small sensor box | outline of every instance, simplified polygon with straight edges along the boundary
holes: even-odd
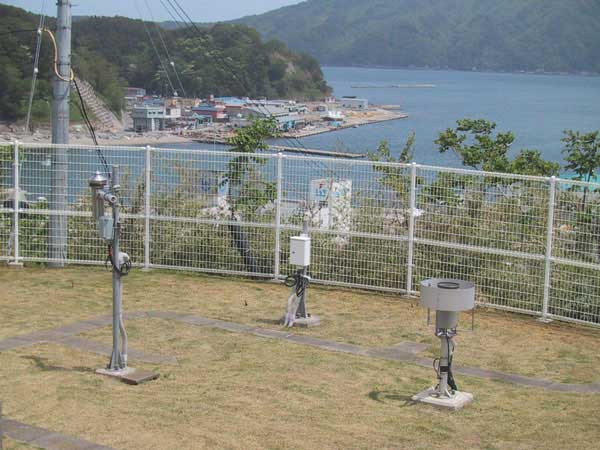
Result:
[[[306,236],[299,236],[295,237],[291,237],[290,246],[290,263],[296,266],[305,267],[310,265],[311,241],[310,237]]]

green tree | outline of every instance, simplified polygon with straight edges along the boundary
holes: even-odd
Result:
[[[560,165],[543,159],[540,152],[536,150],[524,149],[512,161],[508,155],[515,138],[514,133],[510,131],[494,133],[497,125],[493,122],[483,119],[462,119],[457,121],[457,129],[448,129],[440,134],[435,142],[439,147],[440,154],[451,150],[459,157],[464,165],[474,169],[495,172],[513,173],[530,175],[547,176],[559,174]]]
[[[231,210],[231,221],[237,221],[241,219],[240,214],[251,214],[256,212],[260,207],[273,200],[276,195],[276,187],[273,183],[265,182],[260,172],[256,170],[256,166],[265,164],[265,159],[257,156],[257,152],[263,151],[268,149],[267,139],[278,136],[278,127],[276,119],[258,119],[246,127],[238,128],[228,142],[232,147],[231,151],[242,154],[234,157],[229,161],[227,175],[223,182],[228,184],[228,200]],[[249,236],[240,225],[232,223],[229,227],[233,246],[237,249],[248,271],[254,273],[259,271],[256,258],[252,252]]]
[[[191,97],[206,97],[212,94],[219,96],[232,95],[259,97],[309,98],[322,97],[330,91],[324,80],[319,64],[314,58],[290,51],[283,43],[274,41],[264,42],[257,32],[243,25],[223,24],[197,29],[162,30],[162,35],[171,55],[171,61],[160,61],[149,42],[144,24],[140,21],[121,17],[85,17],[73,23],[73,64],[75,73],[90,83],[109,108],[119,115],[123,105],[123,86],[128,85],[146,88],[150,93],[172,95],[163,65],[174,83],[174,89],[180,90],[170,62],[176,67],[187,95]],[[11,30],[36,30],[38,17],[19,8],[0,4],[0,29],[8,31],[0,42],[0,111],[0,119],[13,121],[25,118],[36,42],[35,31],[11,33]],[[40,57],[39,82],[33,107],[35,121],[49,121],[54,51],[48,39],[44,39]],[[47,27],[55,29],[55,19],[48,18]],[[153,30],[154,24],[147,24]]]
[[[574,171],[576,175],[573,179],[589,182],[596,178],[596,171],[600,166],[600,131],[597,131],[584,134],[570,130],[565,130],[562,141],[565,145],[564,151],[566,164],[565,169]],[[586,185],[583,190],[582,209],[585,210],[587,194],[589,189]]]
[[[279,133],[277,122],[273,117],[268,119],[258,119],[254,121],[248,126],[236,129],[234,135],[228,140],[228,144],[232,146],[232,151],[244,153],[253,153],[266,150],[270,147],[265,140],[272,138],[277,137]]]
[[[457,121],[457,129],[448,129],[440,134],[435,142],[439,147],[440,154],[451,150],[459,157],[464,165],[475,169],[489,171],[506,172],[509,166],[508,152],[516,136],[511,132],[498,133],[494,138],[493,133],[496,127],[496,123],[483,119],[462,119]]]
[[[382,174],[380,181],[382,185],[389,188],[403,196],[407,195],[410,189],[410,177],[407,176],[407,172],[405,168],[385,165],[380,165],[374,164],[374,169],[378,172]],[[393,157],[387,140],[382,141],[375,152],[369,152],[368,156],[370,160],[375,162],[398,163],[409,164],[413,159],[414,153],[415,133],[413,130],[410,134],[398,158]]]
[[[523,149],[510,163],[509,172],[526,175],[539,176],[557,176],[560,172],[560,165],[561,164],[545,160],[541,156],[540,150]]]
[[[265,164],[265,159],[255,155],[259,152],[267,150],[269,146],[266,141],[279,135],[278,125],[275,119],[257,119],[249,126],[237,129],[228,142],[232,146],[231,151],[245,154],[232,158],[228,166],[227,180],[229,184],[230,203],[232,207],[232,212],[243,212],[239,209],[244,209],[249,212],[273,200],[276,194],[274,184],[265,182],[256,170],[256,166]]]

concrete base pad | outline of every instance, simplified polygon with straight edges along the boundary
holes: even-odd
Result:
[[[150,371],[132,368],[129,368],[121,370],[112,370],[104,368],[102,369],[96,369],[97,374],[115,378],[127,384],[133,385],[137,385],[160,378],[160,374]]]
[[[424,403],[438,408],[456,411],[462,408],[473,401],[473,394],[457,391],[456,391],[453,397],[449,398],[445,397],[439,397],[435,395],[436,391],[434,387],[427,389],[412,397],[413,401]]]
[[[538,318],[537,321],[541,323],[548,324],[553,322],[553,319],[542,317]]]
[[[311,316],[307,318],[297,318],[294,322],[293,327],[305,328],[309,328],[314,327],[320,325],[321,322],[319,317],[315,316]],[[281,318],[281,323],[283,323],[285,318]]]
[[[8,265],[9,268],[12,269],[23,269],[24,267],[23,263],[9,262]]]

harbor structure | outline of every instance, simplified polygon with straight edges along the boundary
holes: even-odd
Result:
[[[369,103],[368,99],[353,97],[343,97],[341,103],[343,108],[355,110],[369,110]]]

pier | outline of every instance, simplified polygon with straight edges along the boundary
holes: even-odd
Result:
[[[356,89],[410,89],[414,88],[418,89],[427,88],[434,88],[437,86],[434,84],[390,84],[388,85],[351,85],[351,88]]]
[[[366,154],[334,151],[319,149],[311,149],[303,147],[297,147],[274,145],[269,146],[269,149],[284,152],[289,152],[322,156],[351,159],[362,159],[366,158]]]
[[[338,158],[353,159],[362,159],[366,158],[366,155],[361,153],[352,153],[321,149],[313,149],[300,146],[269,145],[269,149],[273,151],[282,152],[305,154]],[[216,140],[194,139],[194,142],[206,144],[210,144],[217,143],[215,144],[227,145],[227,141],[221,140]]]

